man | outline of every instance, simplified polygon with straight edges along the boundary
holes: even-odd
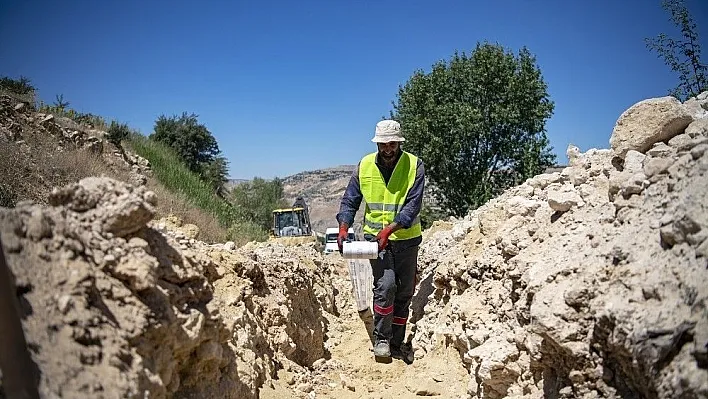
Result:
[[[424,189],[424,164],[419,158],[401,149],[401,143],[405,141],[398,122],[384,119],[377,124],[372,142],[377,143],[378,151],[363,157],[353,173],[347,188],[341,200],[340,210],[336,217],[339,224],[338,244],[341,253],[343,242],[363,199],[366,203],[363,230],[365,239],[378,241],[380,257],[370,261],[374,279],[373,295],[374,301],[374,356],[379,357],[404,357],[401,348],[405,335],[410,303],[415,289],[418,249],[422,239],[419,213],[421,209]]]

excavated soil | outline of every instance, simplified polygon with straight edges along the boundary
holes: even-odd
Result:
[[[148,398],[401,398],[423,396],[447,398],[708,398],[708,189],[708,105],[707,94],[682,104],[670,97],[639,102],[620,116],[607,150],[568,148],[570,166],[559,172],[535,176],[460,219],[438,222],[425,232],[420,254],[422,280],[413,299],[409,336],[416,359],[412,362],[375,363],[365,322],[356,311],[346,264],[339,255],[322,256],[314,244],[252,243],[236,248],[232,243],[208,245],[198,240],[199,228],[172,218],[153,220],[158,197],[146,187],[94,176],[51,191],[46,205],[20,201],[14,209],[0,208],[0,234],[42,398]],[[0,397],[9,396],[0,382]]]

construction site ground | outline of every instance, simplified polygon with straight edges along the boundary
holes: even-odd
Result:
[[[318,388],[310,397],[323,398],[352,399],[366,398],[377,399],[396,399],[419,396],[437,396],[445,398],[466,397],[466,384],[468,373],[461,362],[459,353],[453,348],[448,348],[416,360],[409,364],[400,359],[393,359],[388,360],[374,358],[369,330],[371,326],[354,313],[349,313],[340,318],[341,328],[340,342],[331,349],[329,362],[334,362],[343,369],[326,370],[316,377],[319,381]],[[298,392],[295,382],[295,372],[284,369],[278,372],[277,379],[272,381],[272,386],[265,386],[261,391],[261,399],[284,399],[293,397],[293,387]],[[354,300],[351,292],[345,291],[337,294],[350,297],[342,302],[351,304]],[[340,274],[347,273],[345,262],[342,258]],[[339,258],[339,254],[329,256]]]

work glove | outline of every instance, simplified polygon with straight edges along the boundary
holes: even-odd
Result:
[[[389,237],[392,233],[392,229],[389,225],[380,231],[375,238],[375,239],[378,243],[379,247],[378,248],[379,252],[383,251],[387,246]]]
[[[348,237],[348,225],[344,224],[340,224],[339,231],[337,241],[340,254],[341,253],[343,252],[343,243]]]

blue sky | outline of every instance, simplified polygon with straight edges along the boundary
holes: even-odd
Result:
[[[416,69],[428,70],[435,61],[449,58],[455,50],[470,52],[478,41],[496,42],[516,52],[524,45],[536,56],[556,109],[547,124],[548,135],[560,162],[566,162],[565,149],[570,142],[582,149],[606,148],[614,123],[623,111],[641,99],[662,96],[677,83],[676,75],[645,47],[644,38],[675,31],[658,0],[588,1],[535,0],[479,1],[360,0],[284,1],[41,1],[2,0],[0,16],[0,75],[30,77],[43,100],[51,103],[60,92],[74,109],[118,119],[149,135],[158,116],[194,112],[214,135],[229,163],[232,178],[283,177],[306,170],[356,163],[361,156],[376,149],[371,140],[376,122],[390,110],[398,89]],[[698,27],[705,59],[708,55],[708,1],[690,0],[686,1]]]

